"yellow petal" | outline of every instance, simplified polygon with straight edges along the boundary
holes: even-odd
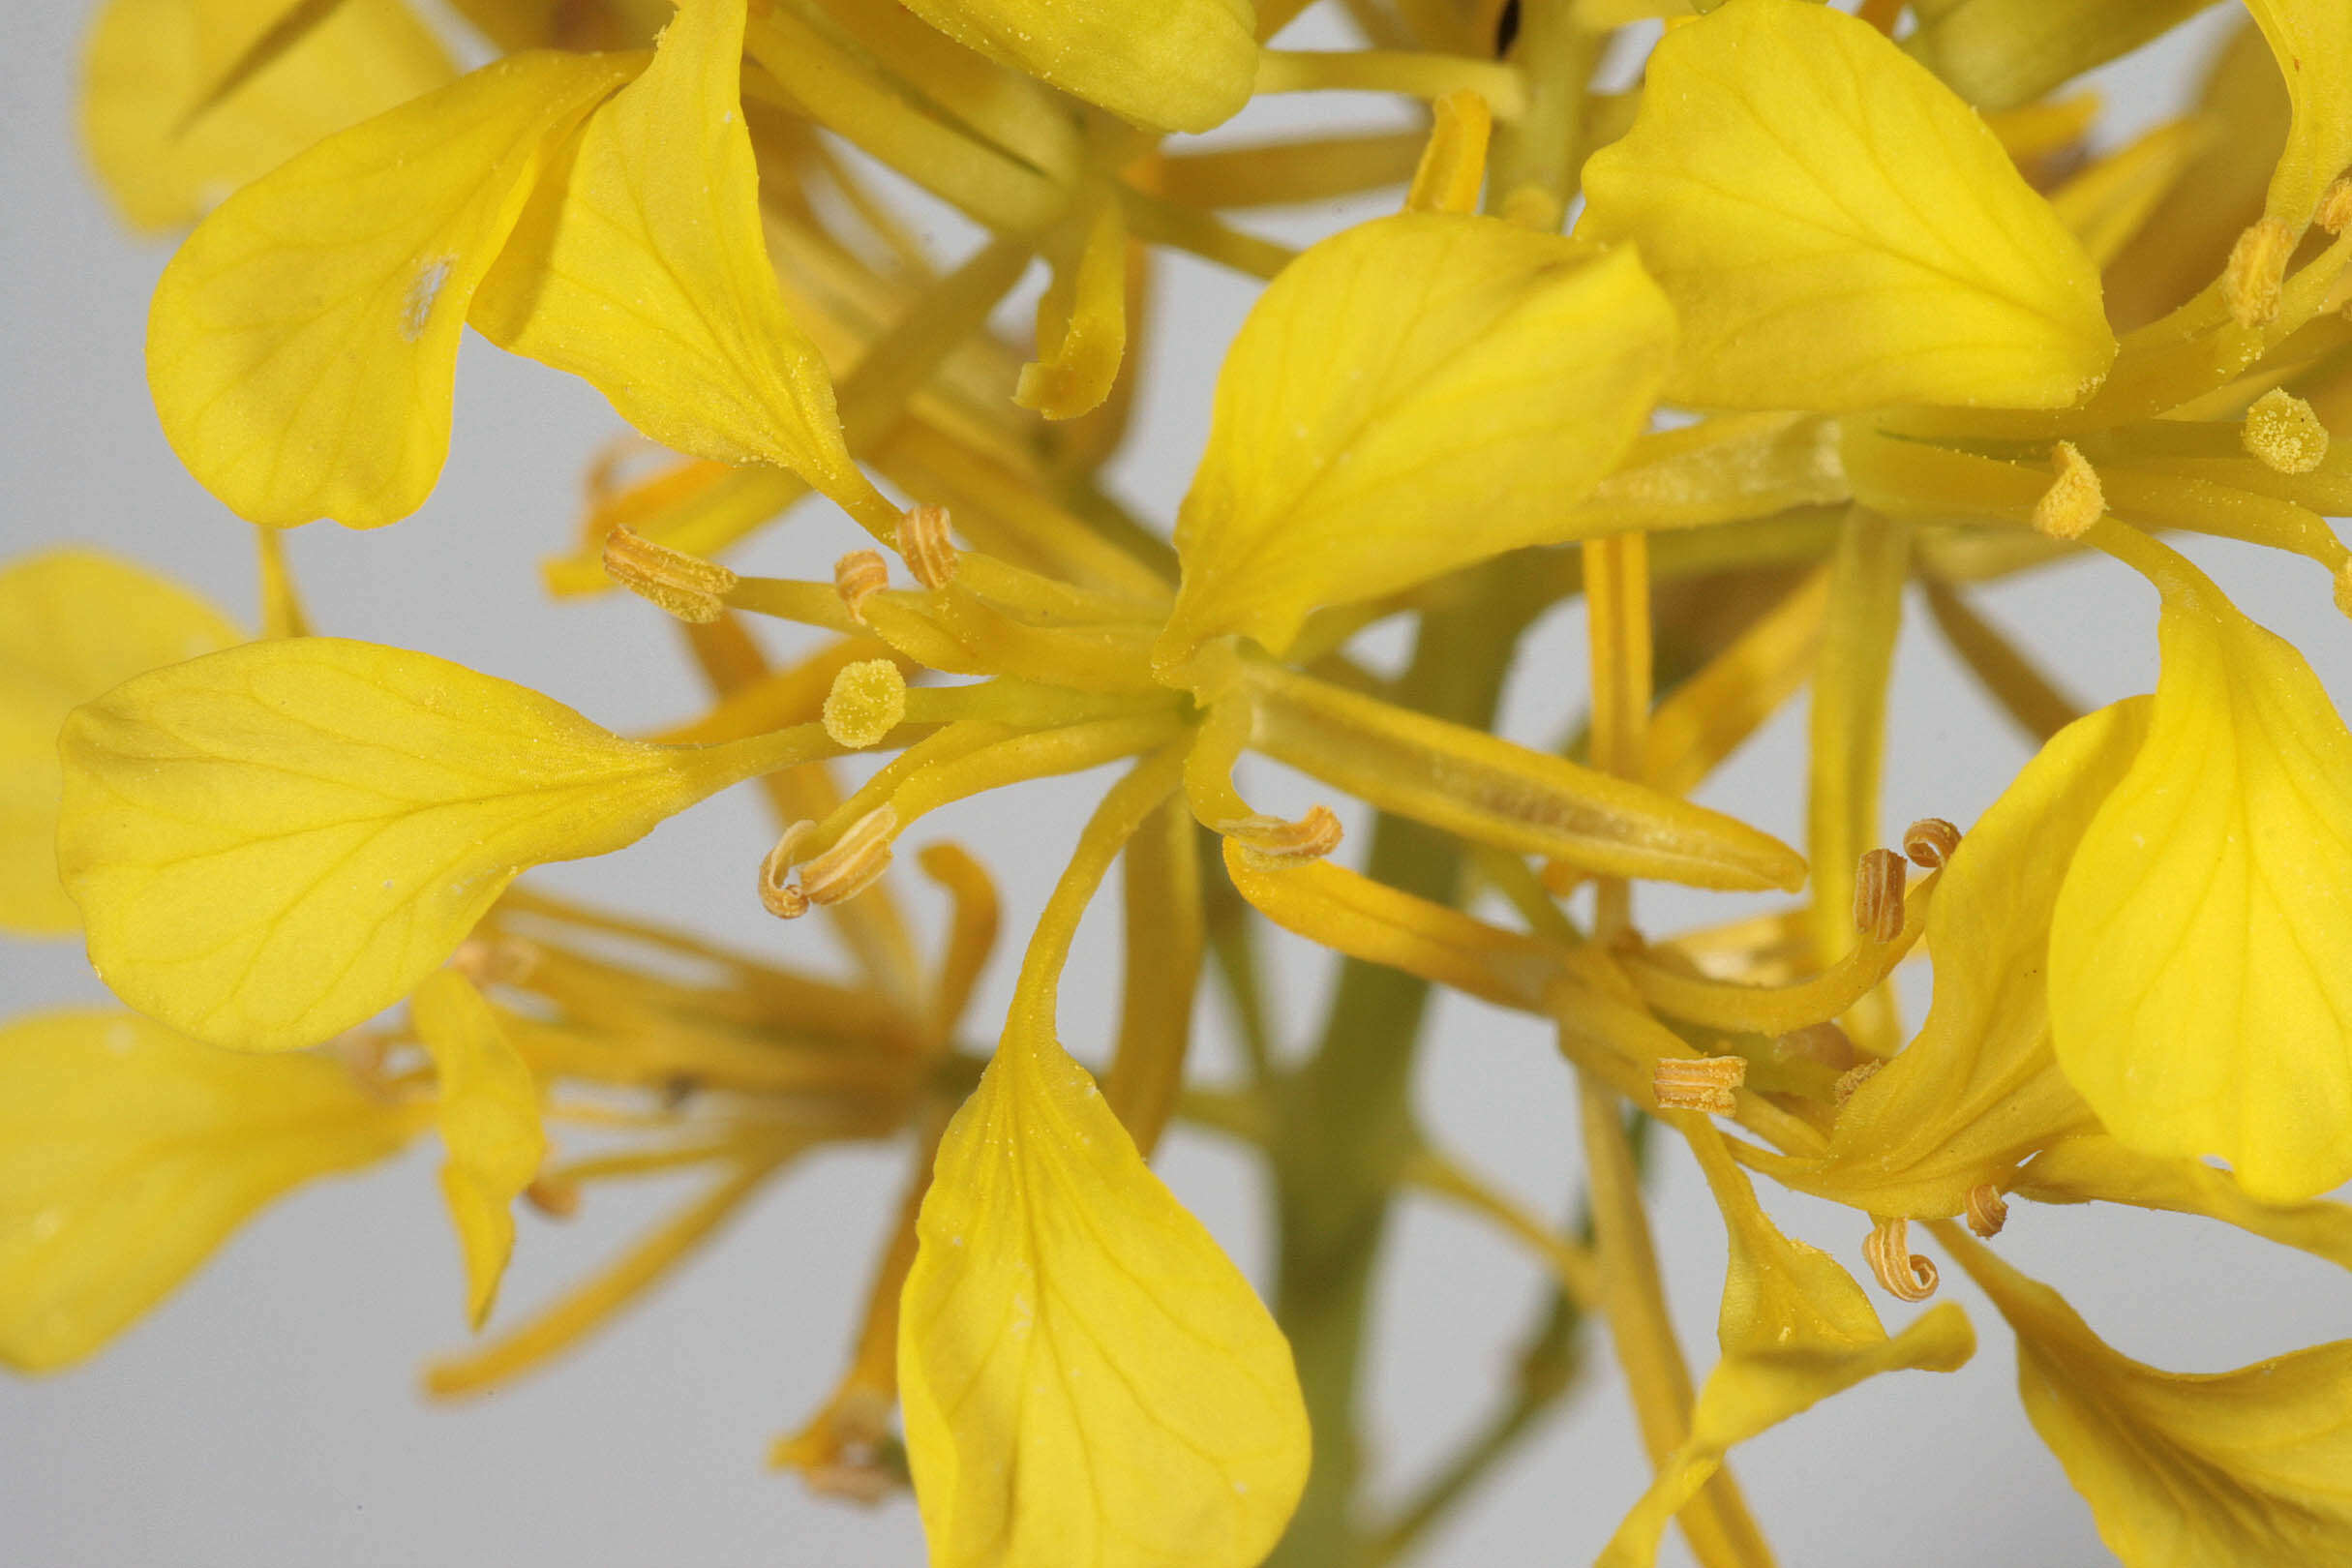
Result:
[[[235,512],[256,523],[289,527],[326,517],[353,527],[379,527],[411,513],[431,491],[447,450],[457,344],[469,297],[499,250],[547,157],[595,102],[628,77],[630,56],[514,55],[330,138],[239,192],[202,223],[163,274],[150,311],[147,345],[149,381],[166,436],[194,475]]]
[[[2097,1338],[2057,1292],[2009,1269],[1995,1253],[1944,1227],[1940,1233],[2003,1312],[2018,1336],[2019,1390],[2028,1414],[2092,1509],[2103,1541],[2128,1568],[2246,1568],[2352,1560],[2352,1342],[2334,1342],[2218,1374],[2173,1374],[2124,1357]]]
[[[86,921],[93,964],[126,1002],[202,1040],[242,1049],[283,1050],[319,1041],[395,1003],[442,961],[520,869],[541,861],[603,854],[634,841],[666,817],[739,779],[837,752],[814,725],[709,747],[658,747],[618,739],[540,694],[417,652],[313,637],[247,645],[139,677],[73,713],[62,739],[66,778],[57,864]]]
[[[2018,1164],[2059,1138],[2097,1130],[2096,1121],[2052,1060],[2044,987],[2049,921],[2070,852],[2135,757],[2146,726],[2145,699],[2100,709],[2055,736],[1963,838],[1942,876],[1929,915],[1926,941],[1936,965],[1933,1003],[1916,1039],[1858,1087],[1840,1109],[1826,1160],[1765,1164],[1777,1180],[1884,1216],[1946,1217],[1964,1212],[1969,1192],[1980,1185],[2005,1186]]]
[[[2338,178],[2352,172],[2352,9],[2336,0],[2246,0],[2246,8],[2263,33],[2284,75],[2292,107],[2290,131],[2268,191],[2266,213],[2300,233],[2313,219],[2320,196]]]
[[[1730,0],[1719,11],[1668,34],[1651,58],[1640,113],[1629,136],[1591,158],[1584,174],[1589,205],[1579,234],[1636,243],[1681,317],[1684,344],[1667,395],[1697,406],[1844,411],[1889,404],[1989,405],[2038,408],[2070,406],[2096,386],[2116,353],[2093,263],[1967,106],[1869,24],[1806,0]]]
[[[100,180],[130,224],[156,230],[193,222],[228,194],[337,132],[447,83],[455,70],[431,33],[400,0],[343,0],[299,41],[196,119],[189,116],[216,83],[289,10],[288,0],[107,0],[95,23],[83,68],[79,128]]]
[[[2196,1160],[2151,1156],[2134,1152],[2102,1132],[2066,1138],[2040,1154],[2022,1173],[2010,1191],[2042,1202],[2113,1202],[2216,1219],[2285,1246],[2297,1248],[2352,1269],[2352,1205],[2326,1200],[2269,1205],[2250,1198],[2231,1175]]]
[[[1731,1251],[1718,1328],[1723,1356],[1700,1392],[1691,1420],[1691,1436],[1663,1463],[1652,1486],[1628,1516],[1598,1559],[1599,1568],[1649,1568],[1670,1520],[1719,1470],[1728,1449],[1880,1372],[1904,1370],[1954,1371],[1974,1354],[1975,1336],[1961,1309],[1947,1301],[1922,1315],[1890,1340],[1861,1288],[1830,1255],[1786,1237],[1768,1219],[1713,1126],[1697,1124],[1691,1136],[1730,1232]]]
[[[486,1321],[516,1238],[512,1203],[535,1177],[547,1149],[534,1077],[487,1002],[464,976],[444,968],[428,977],[410,1001],[410,1017],[418,1037],[433,1058],[438,1086],[437,1123],[449,1156],[439,1178],[463,1251],[467,1282],[468,1321],[477,1329]]]
[[[744,10],[739,0],[685,0],[644,75],[596,112],[535,195],[473,301],[468,320],[495,343],[589,379],[640,431],[676,449],[729,463],[769,462],[788,467],[868,522],[895,520],[848,456],[824,361],[786,311],[761,232],[757,170],[739,98]]]
[[[374,1162],[393,1154],[420,1125],[412,1110],[375,1096],[331,1056],[255,1058],[201,1044],[127,1011],[93,1010],[42,1013],[0,1028],[0,1361],[27,1372],[56,1369],[87,1356],[156,1305],[255,1211],[309,1178]]]
[[[2206,5],[2209,0],[1919,0],[1917,25],[1904,45],[1971,103],[1991,111],[2024,105],[2083,73],[2147,44]]]
[[[1258,58],[1251,0],[1091,0],[1080,6],[1046,0],[907,0],[908,9],[965,45],[1141,125],[1168,131],[1203,132],[1222,122],[1247,104],[1254,87]]]
[[[2160,632],[2162,665],[2146,743],[2085,836],[2066,876],[2050,936],[2049,999],[2058,1062],[2111,1133],[2148,1154],[2224,1157],[2249,1193],[2268,1202],[2307,1198],[2352,1179],[2352,738],[2301,653],[2246,618],[2201,577],[2168,582]]]
[[[1563,514],[1613,467],[1648,417],[1674,335],[1672,312],[1630,254],[1587,261],[1572,242],[1491,219],[1434,213],[1389,217],[1354,227],[1307,251],[1265,290],[1234,342],[1218,380],[1209,444],[1176,524],[1183,589],[1155,659],[1173,668],[1207,639],[1240,632],[1282,653],[1312,608],[1386,593],[1514,548],[1573,537]]]
[[[1287,1344],[1241,1273],[1147,1166],[1089,1076],[1038,1023],[1016,1018],[992,1063],[944,1136],[919,1223],[920,1250],[903,1297],[898,1361],[908,1454],[933,1561],[940,1568],[1017,1568],[1043,1560],[1077,1568],[1255,1568],[1284,1527],[1308,1473],[1309,1433]]]
[[[237,643],[242,634],[212,607],[170,581],[95,552],[66,548],[24,558],[0,571],[0,930],[24,935],[63,934],[79,928],[79,915],[55,875],[55,845],[60,781],[57,736],[72,709],[136,675]]]

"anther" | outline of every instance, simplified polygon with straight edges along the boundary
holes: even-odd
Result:
[[[854,619],[862,625],[866,623],[862,606],[874,594],[888,587],[888,565],[882,555],[872,548],[846,553],[834,565],[834,580],[836,590]]]
[[[836,675],[822,709],[822,722],[829,737],[839,744],[857,750],[875,744],[905,719],[908,690],[899,668],[888,658],[848,663]]]
[[[2008,1211],[2005,1198],[1997,1187],[1989,1183],[1976,1186],[1968,1192],[1966,1202],[1966,1218],[1971,1230],[1980,1238],[1990,1238],[2000,1233],[2006,1221]]]
[[[926,589],[944,588],[955,576],[959,558],[949,534],[950,515],[947,507],[927,504],[914,507],[902,517],[897,535],[897,550],[913,576]]]
[[[1296,823],[1269,815],[1255,815],[1218,823],[1218,831],[1240,842],[1253,859],[1279,866],[1307,863],[1327,857],[1342,840],[1342,828],[1337,816],[1325,806],[1316,803]]]
[[[2236,324],[2248,330],[2265,325],[2276,317],[2282,300],[2285,270],[2296,243],[2296,234],[2282,220],[2267,217],[2246,229],[2235,243],[2223,274],[2222,296]]]
[[[2309,403],[2276,387],[2250,406],[2242,427],[2242,443],[2248,453],[2277,472],[2292,475],[2309,474],[2323,464],[2329,448],[2330,435]]]
[[[1735,1090],[1744,1083],[1747,1065],[1745,1058],[1733,1055],[1691,1058],[1661,1057],[1654,1065],[1652,1086],[1656,1103],[1662,1110],[1681,1110],[1727,1116],[1736,1109]]]
[[[832,847],[801,867],[799,889],[809,902],[829,905],[850,899],[879,879],[892,860],[892,840],[899,823],[894,808],[885,804],[859,818]]]
[[[2316,212],[2316,223],[2330,235],[2339,234],[2352,224],[2352,171],[2337,177],[2330,186],[2321,198]]]
[[[477,986],[524,984],[537,968],[543,954],[537,946],[521,938],[498,935],[468,937],[451,955],[449,965]]]
[[[2061,540],[2075,540],[2090,528],[2105,512],[2104,493],[2095,469],[2070,441],[2057,441],[2053,456],[2057,473],[2056,481],[2035,504],[2032,517],[2033,527],[2044,535]]]
[[[758,890],[763,906],[772,915],[785,920],[798,919],[808,911],[809,899],[799,888],[790,885],[788,880],[818,825],[804,819],[788,826],[760,865],[758,876]]]
[[[650,541],[623,525],[615,527],[605,537],[601,561],[607,577],[682,620],[697,623],[714,622],[724,611],[723,597],[738,586],[738,575],[724,565]]]
[[[1863,1245],[1864,1257],[1881,1285],[1898,1299],[1913,1304],[1927,1299],[1937,1290],[1940,1275],[1933,1260],[1908,1251],[1908,1220],[1899,1218],[1881,1220]]]
[[[1841,1106],[1882,1069],[1884,1062],[1877,1060],[1866,1060],[1842,1073],[1833,1086],[1834,1102]]]
[[[1912,823],[1905,830],[1902,841],[1904,854],[1915,865],[1932,870],[1943,866],[1959,845],[1962,836],[1959,829],[1947,820],[1927,817]]]
[[[1904,926],[1907,867],[1903,858],[1891,851],[1883,848],[1870,850],[1862,857],[1857,869],[1854,899],[1854,919],[1857,929],[1868,938],[1881,942],[1893,941],[1901,935]]]
[[[1785,1059],[1805,1059],[1844,1072],[1854,1068],[1861,1057],[1847,1033],[1835,1023],[1827,1021],[1807,1026],[1778,1038],[1777,1044]]]
[[[550,1218],[560,1220],[570,1219],[578,1213],[582,1199],[582,1190],[577,1182],[565,1180],[550,1180],[543,1177],[534,1180],[526,1187],[523,1195],[536,1211]]]

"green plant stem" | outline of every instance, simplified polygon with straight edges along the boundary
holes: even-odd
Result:
[[[1418,1145],[1408,1100],[1415,1048],[1428,1000],[1427,982],[1395,970],[1348,960],[1314,1055],[1276,1087],[1274,1172],[1280,1250],[1275,1311],[1295,1354],[1317,1451],[1306,1493],[1270,1568],[1362,1568],[1371,1551],[1352,1511],[1362,1466],[1359,1394],[1370,1292],[1395,1192]],[[1499,609],[1500,592],[1474,593],[1463,607],[1424,617],[1413,660],[1393,696],[1409,707],[1482,729],[1490,725],[1522,619]],[[1367,870],[1374,880],[1427,897],[1451,903],[1461,883],[1462,850],[1451,837],[1402,819],[1384,816],[1376,822]]]

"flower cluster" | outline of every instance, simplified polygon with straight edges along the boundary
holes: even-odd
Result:
[[[2308,666],[2160,537],[2203,533],[2311,560],[2352,610],[2352,456],[2328,437],[2352,404],[2352,5],[2255,0],[2194,112],[2095,157],[2089,101],[2050,95],[2199,8],[2167,0],[1345,0],[1364,49],[1275,48],[1303,0],[455,0],[490,62],[464,75],[407,0],[106,0],[91,47],[84,128],[104,181],[133,224],[189,231],[155,291],[147,361],[162,430],[193,475],[260,532],[259,635],[138,566],[65,549],[0,569],[0,927],[81,939],[122,1007],[0,1024],[0,1360],[38,1372],[96,1352],[275,1195],[437,1135],[475,1327],[490,1320],[523,1203],[560,1217],[596,1182],[708,1169],[709,1191],[566,1300],[427,1373],[449,1395],[520,1374],[594,1330],[805,1151],[846,1139],[911,1144],[905,1198],[840,1385],[775,1458],[854,1497],[911,1486],[945,1568],[1351,1566],[1400,1555],[1470,1478],[1385,1510],[1359,1498],[1360,1317],[1387,1206],[1417,1187],[1505,1227],[1555,1276],[1558,1330],[1529,1357],[1518,1425],[1553,1399],[1577,1318],[1605,1316],[1655,1470],[1601,1559],[1639,1568],[1676,1521],[1707,1568],[1771,1560],[1726,1462],[1733,1446],[1871,1376],[1963,1364],[1975,1334],[1950,1302],[1889,1331],[1854,1273],[1775,1227],[1754,1176],[1854,1209],[1864,1273],[1899,1303],[1935,1294],[1918,1224],[2008,1320],[2031,1419],[2132,1568],[2352,1561],[2352,1341],[2192,1377],[2129,1361],[1992,1247],[2014,1198],[2202,1214],[2351,1267],[2352,961],[2352,738]],[[313,631],[275,530],[396,524],[435,488],[463,327],[593,384],[663,458],[650,472],[599,471],[583,537],[547,571],[558,596],[628,588],[678,621],[709,702],[662,735],[629,738],[489,673]],[[1473,1179],[1416,1130],[1404,1086],[1429,986],[1540,1018],[1575,1070],[1588,1169],[1582,1235],[1554,1229]],[[727,895],[836,927],[857,963],[847,980],[548,894],[525,871],[619,849],[718,791],[754,780],[777,815]],[[980,1047],[966,1013],[1000,923],[989,873],[950,842],[915,856],[953,907],[936,952],[912,939],[893,854],[928,812],[983,792],[1115,769],[1025,947],[1010,1012]],[[1914,584],[1970,670],[2041,749],[1977,823],[1880,821],[1888,666]],[[1157,247],[1265,280],[1216,380],[1207,444],[1185,495],[1135,515],[1098,477],[1125,439]],[[1968,601],[1975,584],[2090,555],[2156,590],[2157,688],[2081,714]],[[1195,993],[1214,971],[1253,1020],[1257,918],[1349,958],[1321,1051],[1279,1064],[1253,1022],[1246,1083],[1187,1082]],[[1695,1380],[1665,1316],[1629,1110],[1697,1160],[1730,1234],[1717,1364]],[[1273,1312],[1147,1162],[1180,1115],[1258,1148],[1273,1174],[1281,1252]],[[1576,740],[1543,749],[1493,733],[1496,694],[1528,624],[1581,596],[1593,656]],[[1811,696],[1805,853],[1688,796],[1798,692]],[[1346,90],[1426,105],[1426,130],[1189,147],[1261,95]],[[824,582],[742,575],[716,558],[812,494],[867,534]],[[1119,1018],[1061,1019],[1056,993],[1079,920],[1116,863],[1127,965]],[[1402,209],[1287,252],[1235,215],[1395,186]],[[1327,806],[1284,818],[1243,793],[1252,753],[1378,813],[1361,859]],[[1676,934],[1636,920],[1642,885],[1784,894],[1771,913]],[[945,268],[888,195],[903,179],[964,213],[984,237]],[[1051,271],[1030,343],[990,318],[1037,259]],[[1403,618],[1418,640],[1402,676],[1368,669],[1358,634]],[[1908,1034],[1891,977],[1923,949],[1934,1004]],[[1601,90],[1604,56],[1654,37],[1634,90]],[[751,625],[813,627],[804,656],[776,665]],[[1114,1040],[1100,1086],[1061,1039]],[[610,1138],[566,1161],[551,1125]],[[888,755],[852,789],[830,760]]]

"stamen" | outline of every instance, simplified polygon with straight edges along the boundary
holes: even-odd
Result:
[[[552,1219],[568,1220],[577,1214],[582,1200],[582,1189],[577,1182],[538,1178],[526,1187],[523,1196],[540,1213]]]
[[[1834,1101],[1842,1107],[1857,1090],[1880,1070],[1884,1063],[1878,1060],[1868,1060],[1857,1065],[1841,1074],[1833,1087]]]
[[[2285,271],[2296,242],[2296,233],[2280,219],[2266,217],[2245,230],[2233,247],[2223,278],[2223,298],[2237,326],[2251,330],[2274,320],[2281,305]]]
[[[2352,560],[2348,560],[2344,565],[2338,567],[2334,575],[2333,597],[2336,606],[2341,614],[2352,618]]]
[[[1692,1058],[1661,1058],[1654,1065],[1652,1086],[1655,1100],[1660,1109],[1693,1111],[1715,1115],[1731,1115],[1737,1107],[1734,1091],[1744,1083],[1747,1066],[1745,1058],[1734,1055]]]
[[[616,526],[605,537],[601,559],[607,577],[680,619],[697,624],[714,622],[724,611],[723,596],[738,587],[738,575],[724,565],[650,541],[623,525]]]
[[[1939,1283],[1939,1271],[1931,1259],[1908,1251],[1908,1220],[1897,1218],[1880,1221],[1863,1246],[1865,1259],[1881,1285],[1899,1300],[1914,1304],[1934,1295]]]
[[[2352,224],[2352,171],[2337,177],[2322,196],[2317,209],[2316,222],[2330,235],[2341,234]]]
[[[1927,818],[1913,822],[1903,835],[1903,852],[1912,862],[1925,869],[1933,870],[1943,866],[1959,845],[1962,834],[1954,825],[1945,819]]]
[[[1988,1239],[2000,1233],[2005,1226],[2008,1212],[2005,1198],[1997,1187],[1991,1184],[1982,1184],[1971,1189],[1966,1201],[1966,1219],[1971,1229],[1977,1237]]]
[[[890,659],[871,659],[848,664],[836,673],[822,709],[822,722],[829,737],[843,746],[859,749],[876,744],[906,718],[907,689],[902,673]]]
[[[527,982],[542,961],[542,951],[535,944],[520,938],[502,935],[468,937],[451,955],[449,965],[478,987],[497,985],[519,985]]]
[[[1908,869],[1903,858],[1890,851],[1880,847],[1867,852],[1860,859],[1856,877],[1854,917],[1858,930],[1873,941],[1889,942],[1901,937],[1904,921],[1904,897]]]
[[[959,556],[949,535],[950,514],[945,506],[925,504],[910,509],[901,520],[897,535],[897,550],[918,582],[929,590],[945,588],[956,575]]]
[[[888,566],[882,555],[872,548],[846,553],[834,565],[834,582],[837,592],[854,619],[862,625],[866,623],[862,611],[863,602],[888,586]]]
[[[2330,436],[2311,404],[2276,387],[2250,406],[2242,428],[2242,441],[2246,451],[2275,471],[2291,475],[2309,474],[2322,465],[2329,449]]]
[[[2069,541],[2081,537],[2105,512],[2103,491],[2096,471],[2071,442],[2060,440],[2052,453],[2058,479],[2037,502],[2032,516],[2033,527],[2048,537]]]
[[[1327,857],[1342,840],[1342,828],[1337,816],[1325,806],[1316,803],[1297,823],[1263,813],[1217,823],[1217,831],[1239,841],[1255,860],[1277,867],[1307,863]]]
[[[787,880],[819,825],[812,821],[802,820],[794,823],[785,829],[759,868],[758,889],[762,904],[770,914],[785,920],[798,919],[808,911],[809,899],[799,888],[788,885]]]
[[[801,870],[799,889],[809,901],[819,904],[835,904],[855,896],[880,878],[892,859],[892,839],[898,825],[897,811],[886,804],[859,819],[829,851],[809,861]]]
[[[1833,1022],[1820,1022],[1779,1037],[1777,1042],[1785,1057],[1807,1059],[1837,1070],[1842,1073],[1852,1070],[1861,1058],[1852,1040],[1842,1028]]]

